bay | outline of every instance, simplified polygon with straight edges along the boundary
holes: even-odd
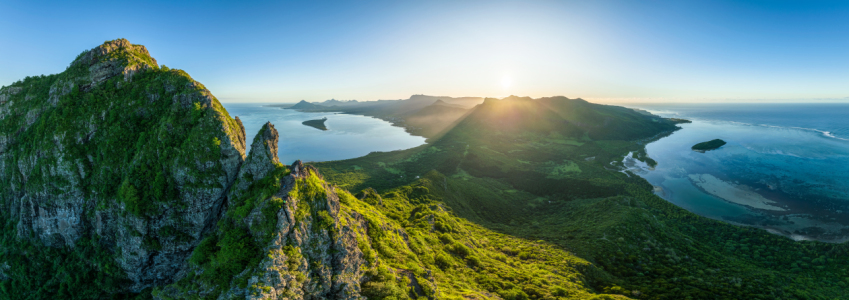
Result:
[[[259,129],[267,122],[271,122],[280,134],[278,156],[282,163],[289,164],[299,159],[305,162],[316,162],[349,159],[363,156],[376,151],[384,152],[412,148],[425,143],[425,138],[411,135],[402,128],[393,126],[388,122],[378,119],[364,116],[332,113],[310,113],[265,106],[268,104],[246,103],[222,103],[232,117],[238,116],[245,126],[248,148]],[[301,124],[304,121],[325,118],[328,130],[324,131]]]

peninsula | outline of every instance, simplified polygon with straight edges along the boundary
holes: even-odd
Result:
[[[310,120],[302,122],[302,124],[308,126],[321,130],[325,131],[329,129],[325,126],[325,122],[327,119],[326,117],[321,119]]]

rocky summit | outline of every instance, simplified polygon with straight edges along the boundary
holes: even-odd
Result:
[[[183,71],[159,67],[144,46],[131,44],[124,39],[107,42],[78,56],[66,71],[56,75],[29,77],[0,91],[0,181],[8,184],[0,185],[4,218],[15,223],[17,237],[47,247],[75,247],[81,239],[88,241],[95,239],[98,247],[107,248],[116,253],[115,261],[132,283],[130,290],[138,291],[150,286],[170,282],[185,269],[187,257],[206,231],[217,222],[227,194],[244,160],[245,136],[243,128],[227,114],[212,94]]]

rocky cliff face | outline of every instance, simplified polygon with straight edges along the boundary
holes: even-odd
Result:
[[[115,259],[132,282],[131,290],[137,291],[149,286],[168,283],[185,269],[187,256],[219,218],[229,190],[237,176],[245,155],[244,127],[229,116],[210,92],[182,71],[160,68],[145,48],[122,39],[109,42],[81,54],[65,72],[51,76],[31,77],[0,90],[0,183],[0,201],[3,219],[16,222],[17,237],[50,247],[73,247],[81,237],[96,238],[101,245],[118,253]]]
[[[161,291],[161,296],[202,296],[309,299],[318,298],[358,299],[368,264],[358,243],[367,228],[361,215],[340,212],[340,203],[335,188],[326,183],[316,169],[298,162],[286,167],[277,160],[279,134],[272,124],[267,123],[256,136],[246,157],[244,127],[239,119],[231,119],[212,94],[182,71],[160,68],[144,46],[130,44],[127,40],[114,40],[81,54],[65,72],[55,75],[29,78],[0,90],[0,180],[10,183],[0,187],[3,220],[15,222],[16,238],[40,246],[55,248],[75,248],[80,240],[95,240],[99,247],[106,248],[129,281],[129,292],[167,284],[179,279],[193,283],[194,290],[177,284]],[[5,267],[0,268],[0,280],[6,280]]]
[[[291,166],[292,173],[278,194],[284,195],[285,206],[277,214],[277,225],[271,241],[266,247],[267,256],[259,264],[248,279],[248,289],[233,288],[227,292],[227,296],[244,296],[248,299],[363,299],[360,295],[360,284],[367,278],[363,275],[368,264],[363,253],[358,246],[357,235],[365,236],[363,219],[340,213],[340,204],[334,188],[323,181],[317,171],[311,167],[304,167],[299,161]],[[310,185],[312,189],[324,190],[325,194],[310,195],[292,192],[299,184]]]
[[[557,297],[590,298],[591,290],[576,267],[595,272],[587,262],[544,243],[528,241],[497,234],[454,216],[444,207],[443,196],[463,195],[466,184],[458,185],[434,170],[413,183],[380,194],[368,188],[358,197],[325,181],[315,168],[298,162],[286,167],[277,158],[279,135],[273,125],[267,122],[253,141],[247,157],[244,127],[238,118],[232,119],[212,94],[183,71],[159,67],[144,47],[118,39],[81,54],[62,74],[30,77],[0,89],[0,245],[0,299],[75,298],[86,299],[129,298],[148,288],[157,299],[423,299],[459,298],[478,299],[550,299]]]
[[[417,274],[384,266],[370,244],[378,237],[405,242],[393,246],[410,248],[406,233],[371,209],[371,218],[341,203],[361,202],[348,193],[328,184],[315,168],[298,162],[286,167],[277,158],[279,135],[272,124],[266,123],[254,140],[247,156],[244,127],[238,118],[232,119],[212,94],[183,71],[159,67],[143,46],[116,39],[83,53],[63,73],[47,76],[30,77],[0,89],[0,183],[0,210],[0,285],[8,295],[8,287],[34,289],[45,283],[58,292],[38,292],[43,296],[65,296],[74,280],[95,278],[106,287],[86,287],[91,299],[156,287],[156,298],[214,298],[363,299],[383,290],[384,281],[408,286],[418,294],[426,285],[428,298],[438,294],[427,270]],[[375,282],[368,292],[363,283]],[[75,264],[74,268],[62,268],[63,263]],[[81,269],[85,274],[68,274]],[[27,257],[39,258],[30,264]]]
[[[218,225],[218,231],[204,242],[193,257],[189,276],[180,284],[170,286],[155,295],[160,298],[216,297],[222,299],[241,297],[252,299],[360,299],[360,283],[365,279],[363,269],[369,265],[358,245],[357,234],[364,236],[362,220],[340,212],[340,201],[334,188],[325,182],[315,168],[303,165],[299,160],[287,168],[278,162],[277,154],[278,134],[272,124],[267,123],[256,136],[248,156],[230,193],[228,211]],[[239,259],[225,256],[237,256],[229,252],[230,248],[251,249],[255,251],[246,257],[259,257],[263,259],[239,263]],[[225,262],[239,267],[228,273],[219,268]],[[242,236],[241,243],[227,242],[233,235]]]

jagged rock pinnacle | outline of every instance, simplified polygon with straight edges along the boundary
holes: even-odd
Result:
[[[238,182],[234,188],[234,192],[238,194],[242,190],[246,189],[250,184],[251,181],[263,178],[280,164],[278,156],[278,145],[279,135],[273,124],[267,122],[260,130],[253,140],[250,150],[239,172],[238,178]]]

